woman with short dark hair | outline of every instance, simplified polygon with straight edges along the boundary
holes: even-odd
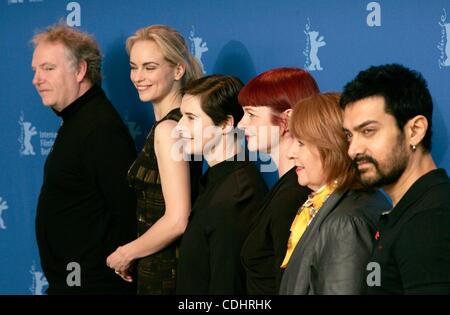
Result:
[[[207,161],[209,168],[200,180],[200,190],[199,195],[193,206],[189,223],[180,245],[177,285],[176,290],[177,294],[246,294],[245,273],[240,261],[240,255],[242,244],[249,231],[251,221],[257,214],[260,208],[260,202],[268,190],[260,174],[252,162],[247,161],[234,129],[244,112],[236,99],[243,83],[238,79],[230,76],[214,75],[204,77],[190,83],[182,90],[183,94],[181,106],[182,117],[177,126],[183,142],[183,148],[186,155],[202,155]]]

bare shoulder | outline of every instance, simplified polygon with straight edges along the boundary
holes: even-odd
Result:
[[[166,142],[172,142],[176,140],[176,133],[175,128],[177,124],[177,122],[173,120],[164,120],[156,126],[155,131],[155,143]]]

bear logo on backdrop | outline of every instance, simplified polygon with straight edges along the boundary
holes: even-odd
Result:
[[[143,134],[141,127],[134,121],[129,120],[127,119],[129,118],[125,117],[124,121],[135,143],[137,138],[138,137]]]
[[[39,131],[33,126],[31,122],[26,120],[23,111],[22,111],[20,116],[18,122],[20,126],[20,135],[18,139],[20,146],[19,152],[21,156],[25,156],[36,155],[36,152],[32,143],[32,137],[38,135],[39,135],[39,139],[40,151],[38,148],[38,152],[40,152],[41,156],[47,156],[50,152],[52,148],[57,135],[57,132]]]
[[[18,140],[21,146],[20,149],[20,155],[35,155],[35,152],[33,146],[31,142],[32,137],[38,134],[36,129],[32,124],[31,122],[25,121],[24,115],[22,111],[18,122],[20,126],[21,130]]]
[[[189,38],[191,45],[191,52],[198,60],[201,66],[202,70],[204,74],[206,73],[202,59],[203,53],[207,52],[209,50],[207,46],[207,43],[203,41],[202,37],[195,36],[195,30],[194,26],[192,26],[192,30],[190,32]]]
[[[319,32],[311,29],[311,23],[308,17],[304,32],[306,36],[306,46],[303,53],[306,59],[304,67],[310,71],[322,71],[323,69],[320,62],[318,55],[319,48],[320,48],[326,45],[326,43],[324,40],[324,36],[319,36]]]
[[[48,282],[44,275],[42,271],[36,270],[36,268],[34,262],[33,262],[31,266],[30,273],[32,276],[32,283],[30,289],[32,295],[44,295],[44,290],[43,292],[44,287],[48,286]]]
[[[443,10],[443,14],[441,15],[440,20],[438,23],[441,27],[441,39],[437,47],[439,49],[440,53],[440,57],[438,61],[439,67],[440,68],[446,67],[450,66],[450,22],[447,22],[447,16],[445,8]]]
[[[8,206],[6,200],[3,200],[1,196],[0,198],[0,229],[6,229],[6,227],[4,219],[2,216],[4,211],[8,209]]]

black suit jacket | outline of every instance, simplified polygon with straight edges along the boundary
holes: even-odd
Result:
[[[350,190],[335,192],[330,196],[306,230],[296,247],[291,257],[282,279],[280,290],[280,294],[365,294],[365,270],[371,254],[376,223],[381,212],[386,211],[390,206],[385,197],[379,192],[366,192]]]

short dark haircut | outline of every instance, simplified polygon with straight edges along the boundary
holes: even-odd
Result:
[[[419,72],[410,69],[398,64],[386,64],[388,65],[373,66],[359,73],[355,79],[345,85],[340,101],[340,106],[344,109],[348,105],[368,97],[377,96],[383,97],[385,101],[385,111],[396,119],[398,127],[402,130],[407,122],[414,117],[418,115],[422,115],[428,120],[428,128],[424,137],[421,143],[425,151],[431,151],[433,101],[425,80]]]
[[[243,116],[244,112],[238,101],[238,95],[244,84],[237,78],[232,76],[218,75],[209,75],[187,83],[185,87],[180,90],[183,95],[188,94],[200,97],[202,110],[212,119],[213,123],[217,126],[227,121],[228,116],[232,116],[234,120],[234,126],[235,128]]]

